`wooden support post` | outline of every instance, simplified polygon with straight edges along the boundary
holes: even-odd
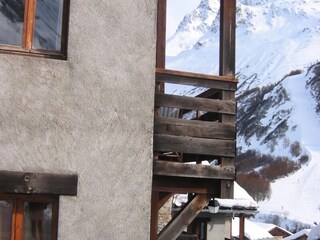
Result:
[[[245,226],[245,218],[243,214],[242,213],[239,217],[239,225],[240,223],[239,230],[240,230],[239,233],[239,240],[245,240],[245,230],[244,232]]]
[[[199,213],[206,205],[210,199],[212,195],[204,194],[198,194],[173,218],[159,234],[158,236],[158,240],[175,240],[183,231],[194,219]]]
[[[219,64],[220,68],[220,76],[228,76],[235,77],[235,29],[236,21],[235,23],[236,4],[236,0],[221,0],[220,3],[221,8],[220,10],[221,14],[220,21],[220,60]],[[233,198],[233,181],[222,181],[221,186],[221,198]],[[222,91],[221,95],[221,100],[235,100],[235,91]],[[235,116],[227,115],[222,113],[220,121],[224,123],[235,123]],[[221,166],[234,166],[234,158],[225,157],[221,159]]]
[[[220,54],[219,71],[219,75],[224,76],[228,76],[235,77],[235,29],[236,23],[235,19],[236,11],[236,0],[220,0],[220,7],[221,5],[220,14]],[[233,198],[233,181],[221,180],[221,198]],[[221,100],[235,100],[235,91],[222,91],[221,96]],[[221,166],[234,166],[234,158],[230,157],[221,157]],[[224,123],[235,123],[235,117],[230,115],[222,114],[220,121]],[[231,229],[229,229],[230,232],[226,233],[226,237],[231,237]],[[231,227],[231,218],[226,218],[226,224],[228,221]]]
[[[159,196],[159,192],[155,191],[152,191],[151,206],[151,212],[150,229],[150,240],[157,240],[158,224],[158,213],[159,211],[158,206]]]
[[[235,19],[236,7],[236,0],[220,0],[220,7],[221,5],[220,14],[220,64],[219,62],[220,70],[220,76],[235,76],[235,29],[236,23]]]

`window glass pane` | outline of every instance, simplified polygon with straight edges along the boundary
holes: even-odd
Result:
[[[29,202],[25,202],[24,207],[24,223],[23,240],[50,240],[51,238],[52,211],[52,204],[50,203]]]
[[[23,31],[24,11],[24,0],[0,0],[0,44],[15,45],[22,46]]]
[[[11,238],[11,233],[12,215],[12,202],[0,200],[0,239],[3,240],[10,240]]]
[[[35,29],[34,32],[34,40],[33,47],[37,49],[53,50],[57,51],[61,51],[61,37],[62,27],[63,5],[63,0],[37,0],[36,3]]]

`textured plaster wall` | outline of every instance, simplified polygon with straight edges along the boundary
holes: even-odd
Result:
[[[120,239],[149,239],[149,226],[152,168],[152,142],[153,120],[155,52],[156,0],[138,0],[122,1],[100,0],[71,0],[68,61],[64,61],[0,54],[0,165],[2,170],[61,173],[77,173],[79,177],[78,197],[60,197],[59,240],[89,239]]]

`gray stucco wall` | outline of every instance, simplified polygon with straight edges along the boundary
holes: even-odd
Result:
[[[2,170],[60,173],[77,173],[79,177],[78,197],[61,197],[59,214],[59,240],[90,239],[149,239],[149,229],[152,165],[152,148],[155,52],[156,0],[141,0],[119,1],[103,0],[77,1],[71,0],[68,61],[55,60],[0,54],[0,165]]]

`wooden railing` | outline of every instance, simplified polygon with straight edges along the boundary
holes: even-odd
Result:
[[[206,91],[194,97],[186,96],[180,96],[162,93],[155,93],[155,105],[156,109],[168,107],[173,108],[180,113],[180,118],[175,118],[161,115],[161,110],[155,115],[154,124],[154,150],[156,158],[154,164],[154,174],[159,175],[185,177],[210,178],[219,179],[234,179],[234,166],[220,166],[219,163],[215,166],[211,165],[192,165],[180,164],[187,162],[195,162],[200,163],[204,160],[218,160],[223,157],[235,158],[235,140],[236,136],[235,123],[224,123],[221,116],[226,115],[235,116],[236,112],[236,105],[234,100],[222,100],[222,92],[235,92],[236,89],[237,79],[231,77],[206,75],[183,72],[164,69],[156,69],[156,80],[157,84],[170,83],[207,88]],[[196,112],[191,119],[185,119],[184,116],[192,111]],[[179,158],[172,158],[175,153]]]
[[[224,123],[219,120],[219,115],[223,114],[230,115],[235,115],[236,111],[235,101],[227,101],[219,99],[221,91],[235,91],[237,82],[235,78],[215,76],[211,76],[202,74],[197,74],[161,69],[157,69],[156,74],[156,81],[163,83],[172,83],[209,88],[206,92],[212,92],[207,98],[203,98],[204,93],[194,97],[156,93],[155,98],[155,107],[170,107],[179,108],[181,112],[187,113],[193,110],[199,112],[204,112],[199,116],[191,119],[173,118],[159,116],[155,116],[154,139],[154,151],[161,151],[159,152],[169,151],[196,154],[226,157],[234,157],[235,153],[235,125],[230,123]],[[216,116],[209,121],[203,121],[210,113]]]

